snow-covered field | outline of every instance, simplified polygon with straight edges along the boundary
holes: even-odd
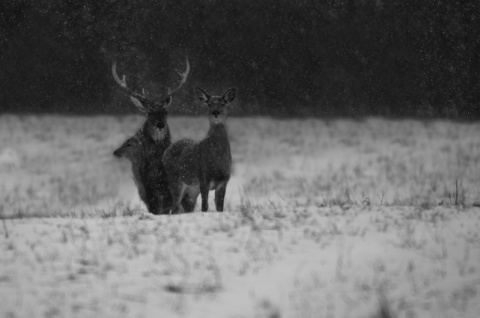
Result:
[[[171,216],[153,216],[147,213],[136,192],[128,162],[116,160],[112,155],[113,150],[143,123],[141,117],[67,117],[1,116],[0,121],[0,252],[0,317],[370,317],[480,317],[480,125],[442,121],[340,120],[278,120],[263,118],[229,118],[228,123],[234,162],[234,173],[227,190],[225,213],[213,212],[213,192],[210,193],[210,213],[199,212],[199,199],[195,213]],[[206,118],[172,118],[168,120],[174,138],[203,136],[209,127]]]

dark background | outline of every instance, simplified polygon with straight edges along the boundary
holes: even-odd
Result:
[[[188,54],[193,70],[184,88],[174,96],[174,110],[181,113],[191,113],[195,99],[193,86],[200,86],[213,93],[220,93],[232,86],[238,88],[239,114],[267,114],[277,116],[350,116],[380,115],[391,117],[432,117],[466,119],[480,119],[480,10],[478,0],[451,1],[429,0],[261,0],[104,0],[6,0],[0,2],[0,112],[26,113],[132,113],[136,109],[111,77],[111,64],[117,60],[119,74],[126,74],[128,85],[137,90],[145,87],[147,96],[156,97],[175,86],[179,78],[174,69],[184,69],[184,57]]]

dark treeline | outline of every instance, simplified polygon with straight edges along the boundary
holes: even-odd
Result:
[[[133,112],[134,108],[111,77],[112,60],[119,61],[119,72],[127,75],[127,81],[133,89],[145,88],[148,96],[157,96],[176,84],[178,76],[174,70],[184,68],[184,56],[188,54],[192,67],[192,73],[186,85],[175,97],[176,110],[190,112],[194,100],[193,87],[198,86],[219,93],[232,86],[238,87],[240,107],[244,114],[268,114],[282,116],[359,116],[367,115],[440,117],[480,119],[480,5],[477,0],[266,0],[258,1],[236,0],[83,0],[12,0],[0,2],[0,105],[2,112],[51,112],[110,113]]]

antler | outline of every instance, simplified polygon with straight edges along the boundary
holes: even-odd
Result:
[[[179,90],[183,86],[186,81],[190,71],[190,66],[189,61],[187,56],[186,59],[186,70],[182,73],[177,70],[177,72],[180,76],[181,80],[178,86],[174,90],[168,89],[167,98],[158,98],[153,101],[146,98],[144,90],[142,89],[143,95],[137,93],[128,87],[126,81],[126,76],[122,74],[122,78],[121,80],[116,71],[116,67],[117,63],[115,61],[112,66],[112,74],[116,82],[123,88],[127,91],[135,105],[144,112],[156,112],[162,109],[166,109],[166,105],[170,104],[171,100],[171,95]],[[140,101],[140,103],[137,102]]]
[[[115,61],[112,66],[112,74],[116,82],[128,92],[130,96],[134,97],[138,99],[143,103],[150,103],[150,101],[143,95],[137,93],[129,88],[128,87],[126,83],[126,76],[122,74],[122,78],[121,80],[117,74],[116,69],[117,62]]]
[[[185,72],[181,73],[180,71],[176,70],[179,75],[180,75],[181,79],[180,83],[179,84],[172,92],[169,87],[168,91],[168,95],[171,95],[179,90],[183,85],[186,81],[190,71],[190,66],[189,61],[187,56],[186,59],[186,67]]]

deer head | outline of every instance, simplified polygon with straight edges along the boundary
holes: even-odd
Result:
[[[186,81],[190,71],[190,66],[188,58],[186,58],[186,68],[184,73],[177,71],[181,78],[180,82],[174,90],[168,89],[167,95],[162,97],[151,100],[145,97],[145,94],[142,89],[143,94],[139,94],[128,87],[126,81],[126,77],[124,74],[121,79],[116,72],[117,63],[115,61],[112,66],[112,74],[115,80],[127,93],[134,104],[140,111],[146,115],[147,119],[144,128],[147,132],[155,141],[163,138],[169,134],[166,119],[168,113],[168,109],[172,101],[172,95],[182,87]]]
[[[211,124],[224,124],[227,116],[226,106],[235,99],[236,93],[235,88],[231,88],[226,91],[222,96],[212,96],[202,89],[197,87],[195,89],[197,96],[208,108],[208,112],[209,120]]]
[[[142,144],[141,140],[135,136],[133,136],[125,141],[120,147],[113,152],[113,155],[118,158],[125,158],[133,162],[140,158]]]

